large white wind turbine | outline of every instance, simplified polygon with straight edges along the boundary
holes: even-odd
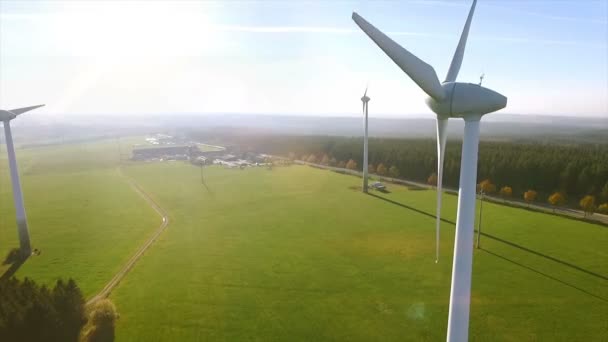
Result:
[[[363,192],[366,193],[368,192],[368,103],[370,99],[367,95],[367,86],[363,96],[361,99],[363,105],[364,123],[364,140],[363,163]]]
[[[460,175],[457,221],[453,263],[447,337],[447,341],[467,341],[468,334],[473,243],[476,181],[479,134],[479,123],[482,115],[502,109],[507,105],[507,97],[477,84],[455,82],[462,63],[467,38],[476,3],[474,0],[446,77],[444,83],[440,82],[433,67],[413,55],[377,29],[356,13],[352,17],[358,26],[425,92],[430,96],[425,101],[432,111],[437,114],[437,150],[438,154],[437,215],[437,252],[440,216],[442,177],[447,123],[448,118],[463,118],[465,122]]]
[[[19,115],[28,111],[44,106],[43,105],[20,108],[11,110],[0,110],[0,121],[4,123],[5,138],[9,164],[15,208],[16,210],[16,217],[20,246],[20,251],[23,256],[29,256],[31,252],[30,240],[24,204],[17,165],[14,147],[10,125],[10,121]]]

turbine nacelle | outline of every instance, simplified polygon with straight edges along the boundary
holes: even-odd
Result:
[[[507,106],[507,98],[499,93],[487,88],[481,86],[477,84],[457,82],[446,82],[441,85],[445,95],[443,99],[437,100],[430,96],[424,99],[429,108],[439,116],[443,118],[463,118],[472,115],[480,116],[486,114],[497,111]]]

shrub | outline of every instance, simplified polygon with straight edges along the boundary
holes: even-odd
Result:
[[[118,317],[116,308],[110,300],[106,299],[102,299],[94,303],[89,312],[87,325],[83,329],[81,336],[81,342],[107,342],[114,341],[115,333],[115,323]]]
[[[499,195],[503,197],[511,197],[513,193],[512,188],[508,186],[505,186],[501,188],[499,192]]]

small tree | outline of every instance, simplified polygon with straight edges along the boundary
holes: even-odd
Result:
[[[296,156],[294,152],[289,152],[288,155],[288,159],[292,160],[292,161],[296,159]]]
[[[352,159],[350,159],[346,164],[345,168],[352,170],[356,170],[357,168],[357,163]]]
[[[340,168],[345,168],[346,164],[344,161],[340,161],[337,163],[337,167]]]
[[[548,197],[548,202],[554,207],[553,209],[555,212],[555,207],[560,206],[564,204],[566,200],[565,201],[565,196],[560,192],[556,192],[554,193]]]
[[[524,193],[524,200],[529,204],[535,201],[537,196],[537,192],[533,190],[529,190]]]
[[[604,203],[598,206],[598,212],[605,214],[608,214],[608,203]]]
[[[310,155],[306,160],[307,162],[312,163],[317,163],[317,158],[314,154],[310,154]]]
[[[101,299],[93,304],[92,308],[90,308],[89,319],[81,334],[81,341],[86,342],[91,342],[114,341],[115,335],[115,323],[118,317],[116,308],[110,300],[106,299]]]
[[[372,174],[376,173],[376,169],[374,165],[373,164],[369,164],[368,167],[368,173],[371,174]]]
[[[393,166],[390,167],[388,171],[390,176],[394,178],[397,178],[399,175],[399,171],[397,167],[393,165]]]
[[[499,192],[500,196],[505,197],[503,198],[511,197],[513,192],[511,187],[507,186],[505,186],[501,188]]]
[[[486,194],[493,194],[495,191],[496,193],[496,185],[492,183],[491,182],[489,179],[486,179],[479,184],[479,189],[485,193]]]
[[[580,200],[579,204],[581,208],[582,208],[584,212],[584,216],[590,215],[594,213],[595,207],[595,197],[591,195],[587,195]]]
[[[321,165],[329,165],[329,160],[330,160],[328,155],[326,154],[324,154],[320,162]]]
[[[336,166],[338,162],[337,161],[335,157],[332,157],[329,162],[329,165],[332,166]]]
[[[387,170],[384,164],[380,163],[377,168],[376,171],[377,174],[383,176],[387,174]]]
[[[437,186],[438,178],[436,173],[432,173],[427,179],[427,184],[433,186]]]

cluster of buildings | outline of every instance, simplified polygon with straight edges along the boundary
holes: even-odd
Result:
[[[251,152],[247,152],[238,157],[233,154],[226,154],[214,159],[212,163],[216,165],[222,165],[228,168],[242,168],[256,166],[265,166],[269,164],[270,156],[265,154],[259,154]]]
[[[149,145],[134,148],[132,152],[132,160],[137,161],[171,161],[180,160],[189,161],[194,164],[201,165],[209,164],[222,165],[228,168],[242,168],[254,166],[266,166],[270,156],[265,154],[260,154],[253,152],[248,152],[240,153],[236,151],[230,151],[226,149],[221,149],[210,151],[201,151],[197,143],[177,144],[171,136],[158,134],[157,136],[145,138]]]
[[[195,159],[201,152],[196,145],[163,145],[159,146],[143,147],[133,149],[132,160],[139,161],[155,161],[178,160],[189,160],[194,157]]]

